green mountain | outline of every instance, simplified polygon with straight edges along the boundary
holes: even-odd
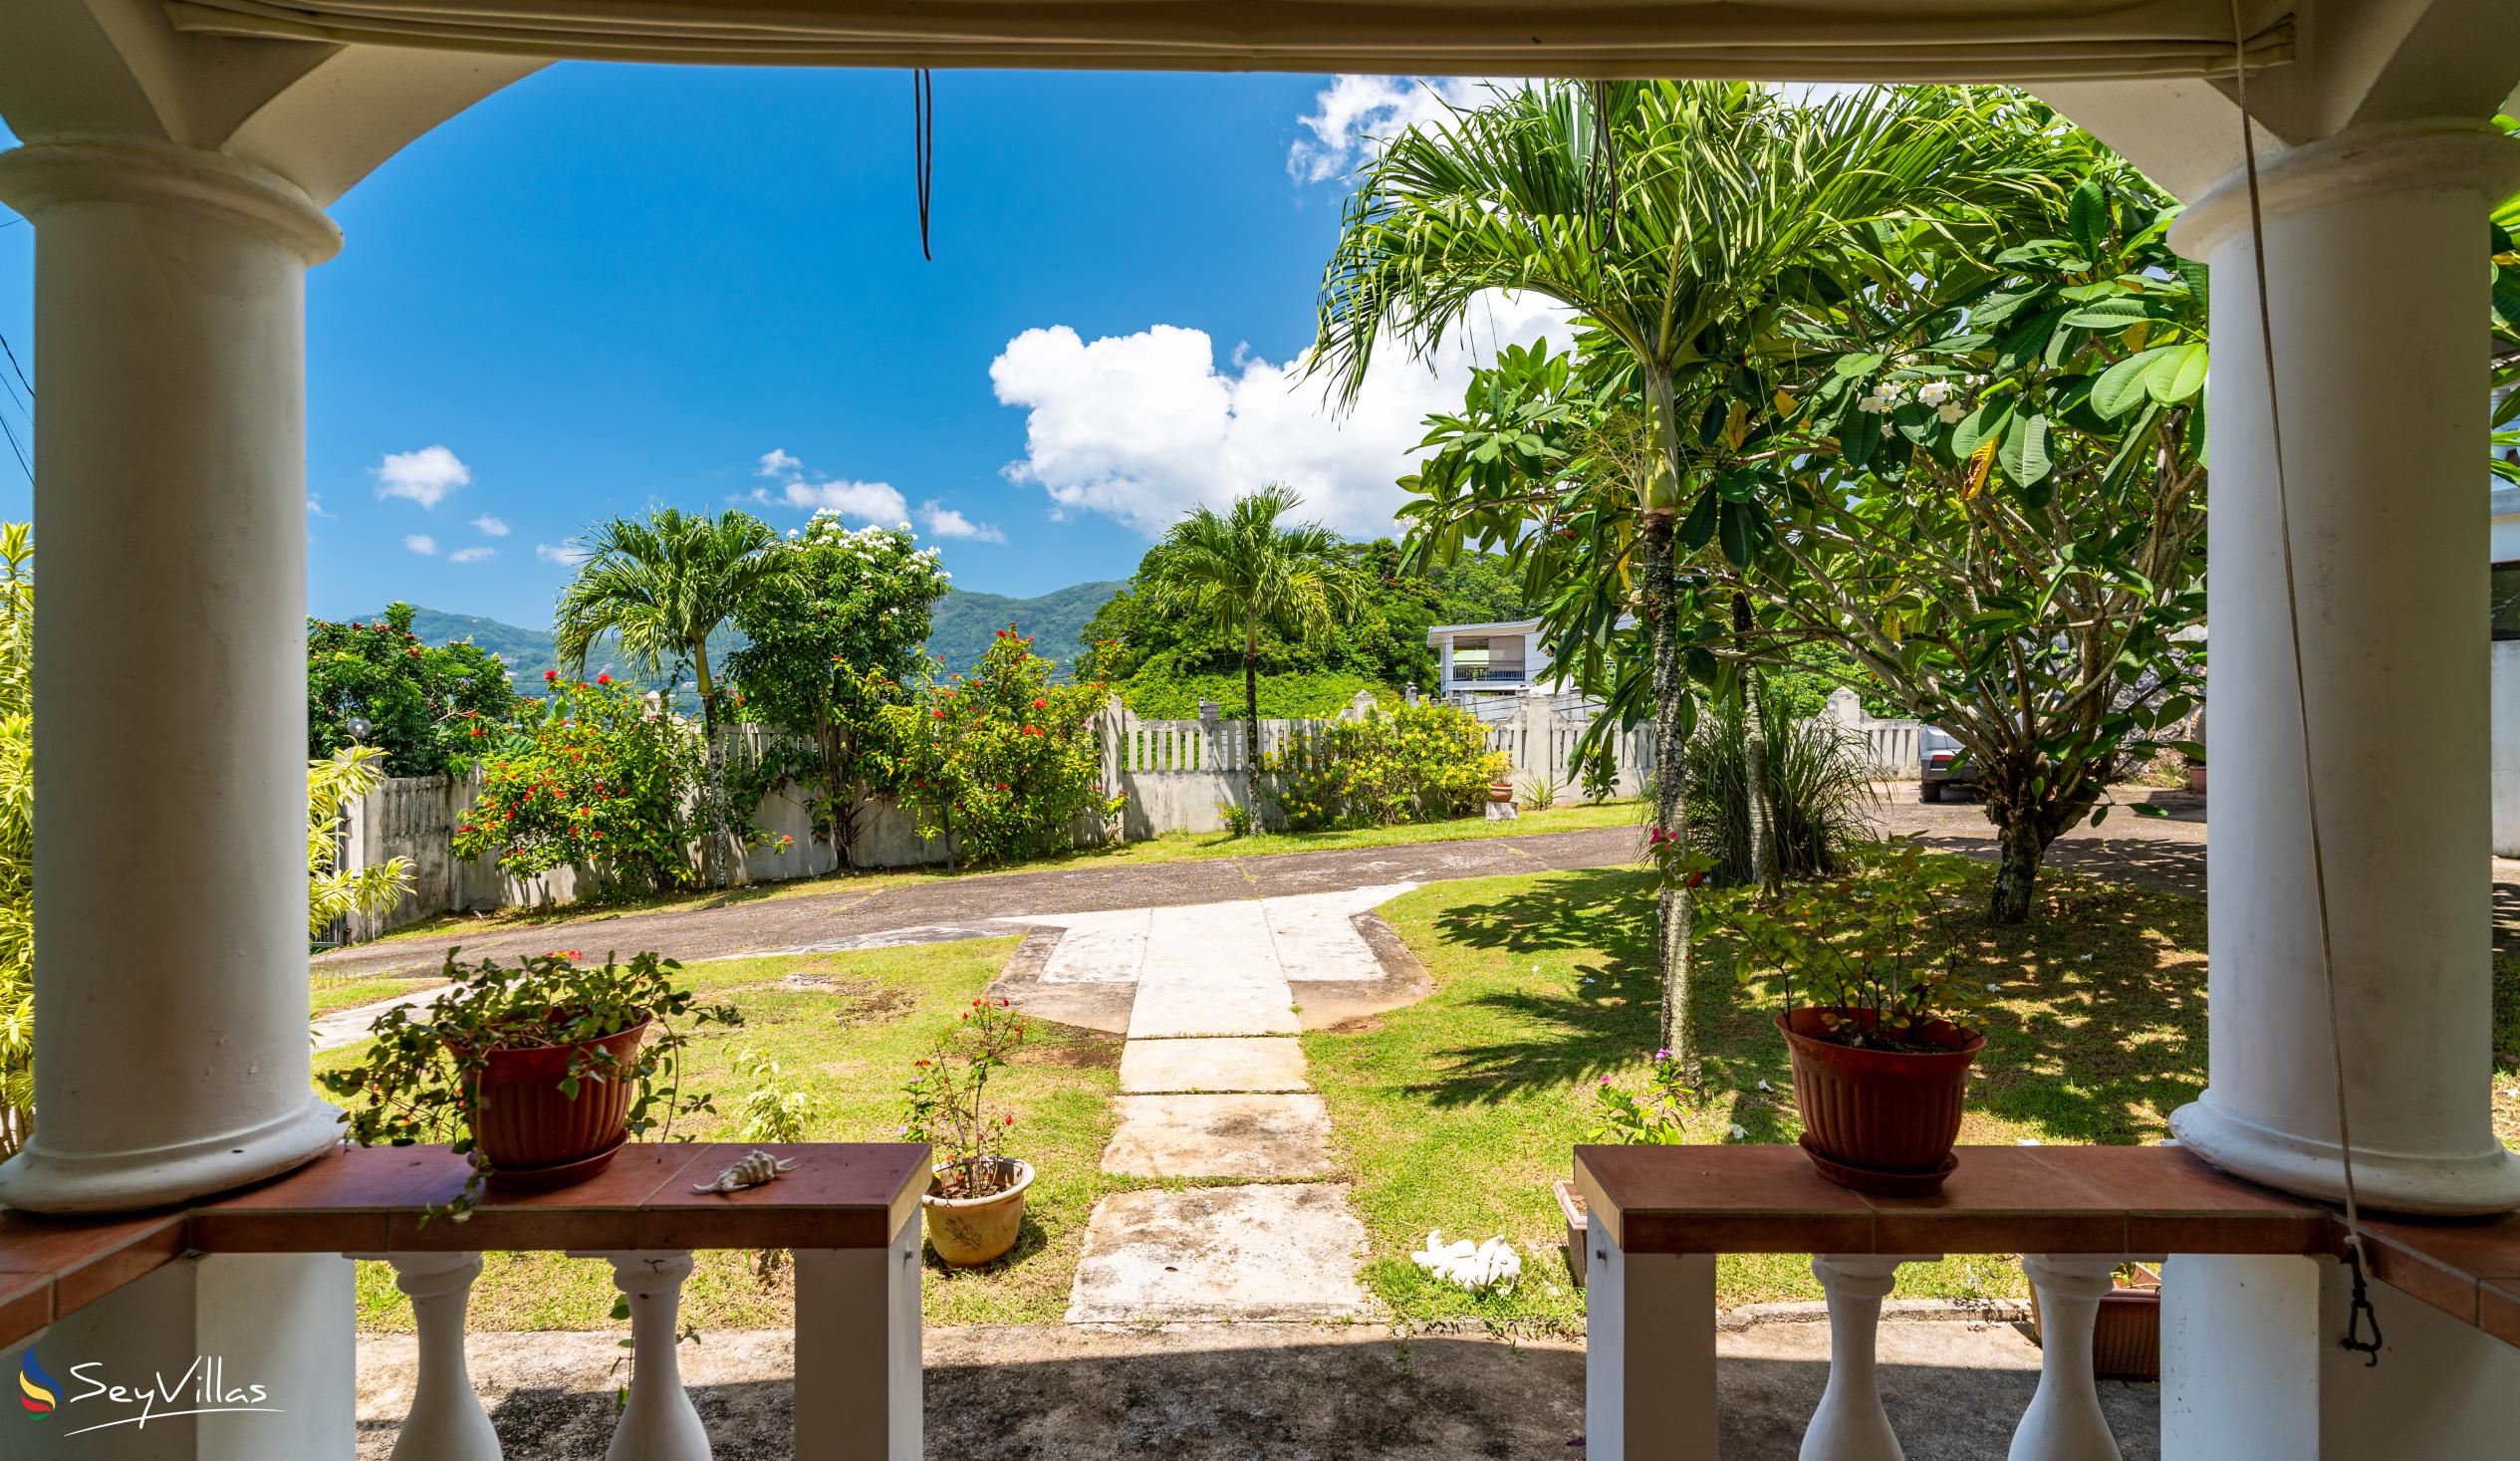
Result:
[[[945,655],[951,671],[967,671],[983,652],[995,631],[1012,623],[1035,638],[1034,649],[1066,668],[1080,651],[1077,635],[1099,607],[1124,585],[1114,582],[1080,584],[1028,600],[951,589],[935,606],[928,651]],[[529,628],[479,616],[415,607],[411,628],[426,642],[441,644],[467,638],[500,656],[510,666],[518,691],[532,695],[547,671],[559,667],[553,634],[546,628]],[[732,630],[721,630],[710,646],[714,664],[743,642]],[[619,679],[637,679],[599,650],[589,657],[589,670],[611,669]],[[383,618],[379,611],[353,616],[353,622]]]
[[[932,630],[926,646],[930,653],[943,654],[948,671],[965,672],[982,656],[996,631],[1012,625],[1034,638],[1033,651],[1051,659],[1063,673],[1083,650],[1078,636],[1097,609],[1126,584],[1121,581],[1083,583],[1025,600],[953,589],[932,609]]]

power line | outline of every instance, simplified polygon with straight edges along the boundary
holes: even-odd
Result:
[[[0,355],[4,355],[24,389],[27,399],[31,402],[34,395],[34,390],[15,355],[4,335],[0,335]]]
[[[8,426],[5,416],[0,416],[0,436],[5,436],[9,445],[30,485],[34,482],[31,467],[13,429]]]

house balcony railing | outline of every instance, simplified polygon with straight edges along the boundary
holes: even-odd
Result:
[[[2341,1256],[2344,1225],[2327,1207],[2226,1177],[2176,1147],[2087,1146],[1961,1147],[1959,1164],[1939,1194],[1914,1198],[1866,1197],[1823,1181],[1795,1146],[1749,1144],[1712,1146],[1578,1146],[1575,1179],[1588,1204],[1587,1461],[1710,1461],[1717,1456],[1715,1261],[1723,1253],[1807,1253],[1828,1300],[1832,1368],[1799,1453],[1808,1461],[1894,1457],[1901,1453],[1876,1385],[1876,1327],[1899,1265],[1960,1253],[2020,1254],[2041,1311],[2042,1372],[2009,1451],[2010,1461],[2108,1461],[2121,1455],[2101,1409],[2092,1356],[2096,1313],[2121,1263],[2163,1261],[2164,1303],[2175,1304],[2180,1255]],[[2510,1343],[2520,1344],[2520,1214],[2481,1223],[2376,1219],[2363,1225],[2373,1276]]]
[[[538,1195],[485,1192],[468,1220],[423,1219],[465,1185],[465,1160],[442,1147],[344,1149],[268,1184],[170,1213],[87,1221],[0,1212],[0,1350],[187,1254],[325,1254],[383,1260],[413,1306],[417,1382],[393,1455],[430,1461],[498,1461],[500,1445],[467,1375],[464,1310],[485,1251],[554,1251],[609,1260],[630,1309],[633,1343],[629,1392],[609,1454],[657,1461],[707,1461],[711,1447],[679,1374],[675,1324],[693,1249],[792,1250],[796,1285],[793,1455],[847,1461],[915,1461],[921,1454],[919,1199],[929,1180],[925,1144],[803,1144],[766,1147],[798,1165],[770,1184],[720,1195],[691,1191],[753,1148],[736,1144],[632,1144],[599,1177]]]
[[[1524,666],[1465,666],[1456,664],[1449,670],[1446,686],[1487,684],[1500,685],[1518,685],[1527,682],[1527,672]]]

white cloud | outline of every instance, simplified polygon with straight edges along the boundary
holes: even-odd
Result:
[[[1003,543],[1007,541],[1005,533],[993,524],[974,524],[959,510],[944,507],[932,498],[920,505],[917,519],[931,537],[946,539],[965,539],[990,543]]]
[[[402,541],[403,545],[409,552],[423,556],[434,556],[437,551],[437,544],[433,537],[423,534],[411,534],[404,537]]]
[[[495,516],[485,514],[472,520],[472,526],[485,536],[499,538],[508,536],[511,530],[508,524]]]
[[[907,503],[900,492],[886,483],[846,480],[809,481],[798,476],[787,481],[775,495],[768,489],[756,489],[748,500],[765,505],[783,505],[805,512],[833,512],[862,522],[886,524],[907,521]]]
[[[802,468],[802,460],[780,448],[774,448],[759,457],[756,475],[771,478],[778,478],[797,474]]]
[[[414,451],[384,454],[372,473],[378,481],[378,497],[400,497],[417,503],[424,508],[433,508],[454,490],[471,482],[471,472],[449,449],[439,444]]]
[[[545,563],[567,567],[573,567],[586,561],[592,555],[574,545],[537,544],[534,550],[536,558]]]
[[[310,517],[332,520],[337,520],[337,515],[323,508],[321,494],[310,494],[307,500],[307,511]]]
[[[1474,78],[1413,78],[1342,74],[1316,96],[1316,111],[1298,122],[1312,136],[1294,141],[1288,155],[1288,173],[1298,181],[1320,182],[1344,175],[1371,156],[1382,143],[1412,125],[1442,123],[1454,108],[1474,106],[1484,99],[1491,82]]]
[[[485,561],[497,557],[497,550],[484,546],[475,546],[457,550],[449,555],[449,561],[458,564],[467,564]]]
[[[1473,302],[1466,322],[1421,362],[1388,345],[1377,353],[1352,411],[1343,416],[1327,401],[1325,378],[1303,379],[1303,358],[1279,365],[1243,358],[1221,370],[1206,333],[1167,325],[1087,344],[1068,326],[1029,330],[1014,339],[990,366],[999,401],[1028,408],[1026,457],[1004,469],[1011,480],[1042,486],[1058,510],[1101,512],[1155,538],[1186,509],[1202,504],[1219,507],[1265,483],[1282,482],[1305,497],[1305,514],[1353,536],[1386,534],[1404,495],[1395,484],[1416,456],[1427,413],[1458,408],[1473,365],[1491,362],[1499,343],[1527,344],[1548,333],[1566,341],[1568,312],[1536,297],[1493,294]]]

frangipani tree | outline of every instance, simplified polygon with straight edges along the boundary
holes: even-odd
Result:
[[[1441,547],[1472,537],[1489,547],[1551,546],[1524,554],[1529,586],[1556,586],[1545,623],[1555,660],[1576,669],[1619,663],[1630,709],[1647,688],[1656,736],[1656,824],[1676,833],[1683,814],[1678,771],[1690,720],[1674,565],[1679,522],[1714,471],[1757,444],[1754,402],[1768,395],[1774,328],[1789,305],[1827,291],[1837,261],[1878,247],[1880,219],[1918,217],[1959,228],[2010,192],[2038,190],[2036,130],[1998,121],[2026,104],[2007,93],[1965,89],[1869,90],[1806,109],[1746,83],[1626,83],[1519,87],[1390,139],[1362,175],[1324,281],[1314,365],[1352,401],[1380,344],[1426,352],[1489,290],[1539,293],[1579,313],[1589,333],[1584,354],[1619,396],[1633,399],[1643,445],[1630,470],[1585,470],[1573,460],[1548,464],[1557,485],[1506,503],[1476,484],[1415,521]],[[1689,1066],[1696,1048],[1687,1024],[1688,894],[1679,884],[1659,898],[1665,1042]],[[1624,652],[1621,616],[1633,609],[1651,647],[1642,656]]]

